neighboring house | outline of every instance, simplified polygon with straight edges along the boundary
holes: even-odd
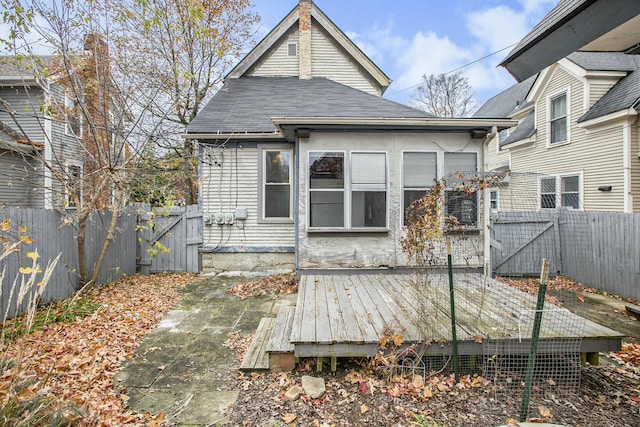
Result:
[[[0,206],[12,206],[34,208],[72,207],[60,181],[54,174],[82,182],[83,164],[81,150],[78,145],[78,138],[82,133],[80,121],[69,115],[67,120],[52,116],[50,112],[53,101],[63,106],[71,103],[62,89],[53,82],[42,82],[33,77],[33,72],[17,65],[14,57],[1,57],[0,63]],[[47,93],[57,94],[56,99],[52,99]],[[44,163],[56,166],[52,168],[44,167]],[[41,61],[49,61],[49,57],[43,57]],[[41,85],[48,85],[46,92]]]
[[[202,257],[204,269],[239,269],[293,267],[300,269],[331,268],[390,268],[408,265],[399,243],[405,228],[405,211],[412,201],[424,195],[435,179],[462,171],[474,173],[485,169],[486,134],[516,124],[511,120],[455,119],[435,118],[421,111],[381,98],[391,80],[311,1],[303,0],[226,76],[225,84],[188,127],[185,137],[200,142],[200,161],[201,204],[204,214]],[[488,263],[488,207],[481,204],[477,195],[454,198],[449,191],[444,198],[446,213],[454,215],[473,232],[460,239],[454,238],[454,246],[465,246],[468,257],[456,256],[455,262],[460,265],[482,268]]]
[[[634,0],[561,0],[516,46],[501,63],[518,81],[522,81],[544,69],[575,51],[596,52],[622,52],[630,54],[640,54],[640,1]]]

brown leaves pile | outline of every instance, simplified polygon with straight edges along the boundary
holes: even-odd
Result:
[[[562,275],[557,276],[549,279],[547,286],[547,290],[566,290],[580,292],[587,292],[594,293],[598,291],[596,289],[587,287]],[[540,282],[538,278],[518,279],[499,277],[496,279],[533,296],[537,296],[539,284]],[[562,303],[555,297],[547,295],[545,301],[558,306],[562,306]],[[577,296],[580,298],[581,294]]]
[[[17,362],[0,377],[0,397],[3,405],[13,383],[28,380],[36,381],[34,386],[19,394],[20,399],[29,399],[39,392],[55,399],[60,406],[71,406],[78,409],[81,415],[80,424],[105,426],[140,425],[156,422],[159,416],[134,414],[126,410],[126,397],[114,389],[113,378],[122,363],[134,356],[136,349],[149,330],[155,327],[165,314],[179,299],[178,289],[197,280],[197,276],[190,274],[160,274],[149,276],[134,275],[109,285],[89,291],[85,296],[99,304],[101,308],[92,315],[74,322],[53,324],[4,346],[1,354],[4,359]]]
[[[270,294],[292,294],[297,292],[298,288],[296,273],[292,272],[293,273],[280,274],[267,277],[255,281],[247,282],[238,282],[231,288],[231,293],[241,299],[245,299],[249,297]]]
[[[640,344],[632,343],[622,343],[622,347],[620,351],[614,353],[610,353],[609,356],[615,359],[619,362],[628,364],[640,369]]]

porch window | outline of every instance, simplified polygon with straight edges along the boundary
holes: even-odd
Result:
[[[497,189],[494,189],[490,190],[490,205],[491,211],[496,212],[500,211],[499,210],[499,190]]]
[[[454,189],[468,179],[474,177],[477,171],[477,154],[469,152],[454,152],[452,153],[444,153],[444,177],[447,188],[445,192],[445,216],[449,217],[452,216],[456,218],[460,225],[469,226],[473,226],[477,225],[478,217],[478,196],[477,192],[468,195],[465,191],[457,191]]]
[[[570,207],[574,209],[580,209],[580,187],[579,176],[566,176],[561,178],[561,202],[563,207]]]
[[[262,149],[262,168],[261,172],[262,190],[262,220],[279,222],[283,220],[287,222],[292,221],[292,176],[292,161],[293,153],[291,149]]]
[[[310,227],[322,227],[343,228],[345,224],[345,205],[344,152],[310,152],[309,157],[309,198],[310,216],[309,221]]]
[[[568,136],[567,93],[564,93],[555,97],[551,98],[550,105],[550,143],[554,144],[568,141]]]
[[[374,228],[387,228],[387,194],[386,153],[376,153],[353,152],[348,156],[343,152],[309,152],[309,227],[315,228],[363,229]]]
[[[351,153],[351,228],[375,227],[386,228],[387,204],[386,169],[386,153]]]
[[[413,202],[420,199],[425,196],[437,177],[437,153],[427,152],[404,152],[402,161],[403,185],[403,199],[404,225],[408,225],[408,218],[411,213],[409,209]]]

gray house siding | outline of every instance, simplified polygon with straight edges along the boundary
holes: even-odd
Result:
[[[27,208],[44,208],[43,187],[43,175],[38,160],[26,154],[17,153],[13,151],[0,149],[0,206],[13,206]]]
[[[2,87],[0,90],[0,97],[9,107],[15,114],[16,120],[19,121],[20,127],[33,142],[45,143],[45,136],[41,110],[43,103],[43,96],[42,91],[38,88],[29,88],[27,92],[23,87]],[[18,127],[11,115],[3,108],[0,109],[0,121],[4,122],[15,130],[19,131]]]

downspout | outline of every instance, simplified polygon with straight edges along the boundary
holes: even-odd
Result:
[[[483,189],[483,262],[484,274],[488,277],[492,275],[491,266],[491,259],[490,255],[491,247],[491,224],[490,217],[491,213],[490,196],[491,188],[487,188]],[[492,126],[491,131],[486,137],[483,146],[483,172],[487,172],[489,168],[489,163],[488,159],[489,153],[488,147],[490,143],[497,135],[497,126]]]
[[[299,225],[300,227],[299,218],[299,200],[300,178],[299,172],[300,170],[300,137],[296,134],[294,149],[294,175],[295,179],[294,186],[294,265],[297,273],[299,270]]]

